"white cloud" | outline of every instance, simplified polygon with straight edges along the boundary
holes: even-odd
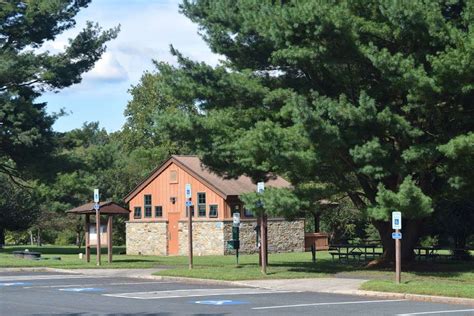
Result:
[[[105,52],[100,60],[95,64],[94,68],[83,76],[83,79],[86,80],[91,79],[97,81],[114,82],[118,82],[127,80],[128,76],[127,72],[124,68],[110,52]]]
[[[118,1],[96,0],[91,3],[88,8],[80,11],[77,17],[77,27],[62,34],[55,41],[46,43],[43,48],[49,50],[53,53],[61,51],[67,44],[67,39],[75,36],[85,25],[88,20],[98,22],[105,30],[121,24],[121,30],[116,39],[107,42],[107,51],[90,72],[84,74],[82,82],[69,88],[61,90],[58,94],[46,94],[42,99],[48,102],[48,110],[52,111],[63,106],[68,110],[72,110],[73,114],[68,117],[67,124],[60,125],[56,124],[55,128],[62,131],[78,127],[85,121],[90,121],[91,117],[101,117],[101,123],[109,130],[118,130],[125,120],[122,114],[129,98],[127,91],[131,86],[137,84],[144,71],[155,71],[152,59],[176,64],[176,59],[169,52],[170,43],[185,56],[214,65],[224,57],[213,54],[198,34],[198,26],[194,24],[186,17],[179,13],[178,0],[150,0]],[[95,115],[105,107],[115,121],[107,121],[101,116]],[[70,123],[75,121],[77,125]]]

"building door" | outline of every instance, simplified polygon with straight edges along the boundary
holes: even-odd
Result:
[[[179,223],[180,213],[178,212],[169,212],[168,215],[168,253],[170,255],[177,255],[179,251],[178,229]]]

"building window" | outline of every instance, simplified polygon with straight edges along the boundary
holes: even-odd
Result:
[[[204,193],[200,192],[202,193],[197,193],[197,197],[198,215],[200,217],[205,217],[206,215],[206,193]]]
[[[247,217],[254,217],[254,212],[244,207],[244,216]]]
[[[155,217],[162,217],[163,215],[163,211],[162,206],[155,206]]]
[[[204,204],[205,205],[200,204],[199,206],[198,204],[198,216],[201,217],[205,217],[206,215],[206,205]]]
[[[144,204],[147,205],[151,205],[152,203],[152,196],[148,194],[149,195],[144,195]]]
[[[193,218],[194,216],[194,206],[189,206],[191,207],[187,207],[186,210],[186,217],[190,216],[188,214],[188,208],[191,209],[191,214]]]
[[[141,207],[134,207],[134,218],[137,219],[141,218]]]
[[[150,195],[144,195],[144,217],[151,217],[152,215],[152,196]]]
[[[170,183],[178,183],[178,177],[177,170],[171,170],[169,174],[170,179]]]
[[[198,204],[206,204],[206,193],[197,193]]]
[[[209,217],[218,217],[218,205],[210,205],[209,208]]]

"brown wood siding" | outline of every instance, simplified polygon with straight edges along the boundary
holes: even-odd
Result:
[[[186,212],[185,203],[185,186],[187,183],[191,184],[192,190],[192,201],[195,208],[195,215],[193,219],[197,221],[213,219],[218,220],[222,220],[230,215],[230,211],[226,210],[224,199],[219,195],[204,184],[174,163],[171,163],[166,169],[144,188],[134,197],[130,200],[129,205],[131,211],[130,216],[130,221],[159,221],[168,219],[168,212],[180,212],[180,218],[185,219]],[[197,192],[202,192],[206,193],[206,217],[198,217],[197,202]],[[152,195],[152,218],[144,218],[144,195],[148,194]],[[218,218],[209,218],[209,207],[212,203],[218,205]],[[155,206],[163,206],[163,217],[155,218]],[[170,171],[177,170],[178,183],[171,183],[170,178]],[[141,207],[141,219],[135,219],[133,213],[136,206]],[[171,197],[176,197],[176,203],[172,204],[170,200]]]

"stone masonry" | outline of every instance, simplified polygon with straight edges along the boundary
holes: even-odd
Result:
[[[193,224],[193,254],[198,256],[201,255],[224,255],[224,244],[223,221],[195,221]],[[187,221],[179,221],[179,255],[188,255],[188,225]]]
[[[145,255],[167,255],[167,230],[168,222],[126,222],[126,251],[127,255],[136,255],[140,254]]]
[[[278,252],[300,252],[304,251],[304,220],[287,221],[283,219],[268,219],[268,249],[269,253]],[[240,253],[257,253],[258,249],[256,243],[256,231],[255,233],[256,220],[250,221],[242,221],[240,227]],[[232,239],[232,222],[225,222],[224,237],[226,241]],[[226,248],[224,253],[229,254],[235,252]]]
[[[126,225],[126,238],[127,254],[160,255],[167,255],[167,231],[168,227],[166,222],[128,222]],[[193,221],[193,252],[195,256],[206,255],[221,255],[234,253],[234,251],[227,249],[227,241],[232,239],[232,221]],[[268,219],[268,230],[269,252],[299,252],[304,251],[304,220],[287,221],[283,219]],[[242,220],[240,227],[240,253],[255,253],[259,251],[256,245],[256,234],[254,229],[256,225],[256,220]],[[179,221],[178,231],[179,239],[179,255],[188,255],[188,230],[187,221]]]

